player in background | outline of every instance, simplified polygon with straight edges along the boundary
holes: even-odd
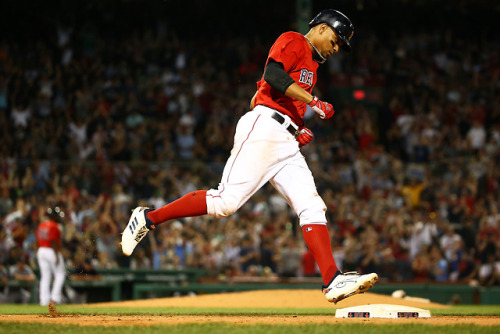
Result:
[[[329,119],[335,114],[331,104],[321,101],[311,94],[316,81],[317,67],[330,56],[342,49],[348,52],[352,49],[350,43],[354,29],[349,19],[338,11],[329,9],[321,12],[309,23],[310,29],[306,36],[295,32],[286,32],[277,39],[270,50],[262,78],[257,84],[257,91],[250,104],[250,111],[243,115],[237,124],[232,152],[226,163],[218,189],[195,191],[157,210],[141,207],[135,209],[122,235],[122,249],[125,255],[131,255],[138,242],[151,230],[160,224],[174,219],[204,215],[224,217],[234,213],[258,190],[268,182],[284,197],[299,217],[304,239],[320,269],[323,281],[323,291],[328,301],[335,303],[347,297],[367,290],[373,286],[378,278],[377,274],[340,273],[334,261],[327,224],[325,204],[318,194],[312,174],[299,148],[313,140],[313,133],[305,127],[303,117],[308,104],[323,119]]]
[[[37,257],[40,270],[40,305],[45,306],[52,302],[59,304],[62,302],[62,291],[65,279],[65,267],[63,257],[60,251],[62,242],[61,231],[59,225],[64,217],[64,212],[58,207],[47,209],[47,214],[48,218],[39,224],[36,232],[36,236],[38,244]],[[52,277],[54,279],[51,290]]]

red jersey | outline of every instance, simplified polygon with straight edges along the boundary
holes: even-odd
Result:
[[[314,61],[309,47],[309,43],[303,35],[295,32],[286,32],[279,37],[271,48],[267,60],[266,67],[270,58],[282,64],[285,70],[298,85],[310,94],[317,80],[316,74],[317,74],[318,63]],[[275,90],[262,78],[257,84],[257,94],[255,100],[255,105],[263,105],[276,110],[291,117],[297,125],[302,126],[304,123],[302,119],[306,110],[306,103],[300,101],[287,96]]]
[[[54,221],[48,220],[39,224],[37,229],[36,236],[38,243],[38,247],[51,247],[51,241],[56,241],[60,248],[61,245],[61,232],[58,225]]]

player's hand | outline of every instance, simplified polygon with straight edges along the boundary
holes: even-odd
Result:
[[[319,97],[314,96],[312,101],[308,104],[316,113],[320,115],[320,118],[324,119],[328,119],[332,117],[334,114],[334,110],[332,105],[326,102],[321,101],[317,98]]]
[[[307,129],[309,128],[301,127],[303,128],[300,128],[296,137],[296,139],[299,143],[299,148],[300,148],[306,145],[313,140],[314,136],[311,130]]]

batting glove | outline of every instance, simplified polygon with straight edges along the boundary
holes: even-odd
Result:
[[[326,102],[323,102],[318,99],[318,97],[314,96],[312,101],[308,104],[316,113],[320,115],[320,118],[324,119],[328,119],[332,117],[334,114],[334,110],[332,105]]]
[[[296,139],[299,143],[299,148],[300,148],[306,145],[313,140],[314,137],[312,132],[308,128],[302,127],[304,128],[300,128],[296,137]]]

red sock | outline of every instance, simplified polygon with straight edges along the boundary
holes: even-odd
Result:
[[[160,224],[169,220],[181,218],[198,216],[207,214],[206,194],[206,190],[192,192],[156,210],[151,211],[147,213],[148,218],[156,225]]]
[[[328,229],[326,225],[312,224],[302,226],[302,230],[305,242],[307,246],[312,253],[320,269],[323,281],[325,285],[331,281],[338,269],[333,257],[330,239]]]

